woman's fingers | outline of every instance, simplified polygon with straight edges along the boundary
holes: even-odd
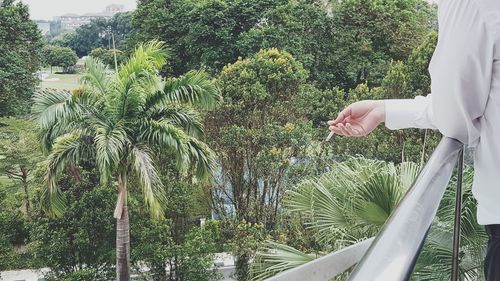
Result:
[[[349,130],[348,130],[344,124],[340,123],[339,122],[338,126],[342,132],[343,135],[346,136],[351,136],[351,134]]]
[[[353,124],[347,123],[346,127],[348,128],[351,133],[351,136],[355,136],[360,137],[365,135],[364,130],[359,124],[351,125]]]
[[[334,132],[335,133],[339,135],[343,135],[342,131],[336,126],[331,126],[330,125],[329,130]]]
[[[340,123],[336,125],[334,125],[329,127],[329,130],[339,135],[346,136],[356,137],[360,137],[365,135],[365,132],[363,128],[358,124],[345,123],[347,124],[345,125],[341,123]]]
[[[351,106],[349,106],[342,111],[341,111],[336,119],[331,121],[328,121],[328,125],[336,125],[343,122],[346,119],[351,115]]]

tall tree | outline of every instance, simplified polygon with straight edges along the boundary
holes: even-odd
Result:
[[[165,197],[155,164],[155,153],[167,152],[172,154],[178,168],[185,171],[191,167],[194,174],[202,180],[210,176],[214,163],[212,152],[199,138],[203,132],[199,113],[190,106],[195,105],[205,109],[213,108],[219,98],[218,90],[204,72],[191,72],[179,78],[164,79],[158,76],[158,70],[166,63],[166,54],[163,44],[156,41],[138,47],[132,56],[118,71],[115,75],[109,75],[105,65],[92,59],[87,60],[88,71],[83,75],[84,87],[71,93],[60,91],[42,91],[35,94],[33,112],[37,117],[37,123],[41,131],[41,139],[45,149],[49,154],[46,163],[47,175],[43,199],[48,211],[55,215],[61,215],[64,210],[65,200],[57,186],[57,178],[67,165],[76,164],[83,160],[94,159],[103,182],[113,179],[116,184],[118,196],[114,216],[117,222],[116,234],[117,280],[129,280],[129,258],[130,254],[129,227],[127,196],[130,183],[135,183],[141,188],[145,202],[154,216],[161,216]]]
[[[305,81],[307,73],[300,64],[288,53],[273,49],[260,52],[251,58],[238,61],[225,67],[218,81],[224,98],[222,106],[207,116],[209,141],[219,154],[222,170],[222,175],[220,185],[221,193],[228,195],[239,219],[272,225],[276,218],[276,209],[280,202],[283,190],[281,190],[290,158],[296,156],[308,138],[301,109],[295,106],[299,93],[299,88]]]
[[[30,20],[28,6],[20,2],[14,4],[13,1],[3,1],[0,5],[0,116],[23,114],[29,112],[29,100],[38,82],[35,72],[39,69],[40,65],[39,53],[42,47],[42,36],[35,23]]]
[[[309,126],[298,106],[299,89],[308,75],[301,63],[297,62],[290,54],[276,49],[262,50],[262,51],[248,59],[242,59],[225,67],[218,80],[224,99],[222,106],[207,116],[207,135],[210,144],[218,153],[221,166],[221,172],[214,189],[214,204],[220,216],[230,216],[234,214],[226,214],[228,201],[236,213],[237,220],[264,225],[266,229],[273,229],[277,221],[279,208],[292,164],[301,154],[309,140]],[[237,270],[238,280],[244,280],[247,263],[250,257],[246,252],[238,256]]]
[[[30,200],[28,187],[29,185],[28,179],[37,164],[43,160],[42,154],[36,133],[36,126],[29,120],[18,119],[10,117],[11,118],[0,118],[0,175],[6,175],[20,185],[23,190],[24,195],[23,204],[23,210],[29,217],[30,213]]]
[[[112,43],[112,33],[114,37],[116,47],[120,49],[124,48],[125,44],[125,40],[132,30],[131,22],[132,18],[132,14],[129,12],[127,13],[121,13],[117,14],[110,19],[101,18],[93,20],[88,24],[79,27],[74,32],[65,34],[62,40],[58,40],[65,47],[69,47],[75,51],[79,57],[85,56],[89,55],[92,50],[96,48],[113,48]]]

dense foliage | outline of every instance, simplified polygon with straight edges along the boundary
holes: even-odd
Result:
[[[416,163],[405,162],[396,166],[390,163],[359,158],[354,158],[341,163],[332,163],[331,170],[318,177],[304,180],[287,193],[285,208],[297,215],[303,216],[319,245],[319,249],[301,251],[283,244],[271,242],[261,249],[252,268],[253,280],[262,280],[279,272],[296,267],[318,257],[376,235],[418,174],[420,167]],[[450,278],[451,271],[452,243],[454,217],[455,189],[457,177],[455,176],[451,181],[440,205],[412,277],[416,280],[446,280]],[[470,167],[466,167],[464,174],[464,192],[461,231],[460,278],[464,280],[481,280],[482,271],[477,269],[482,267],[486,240],[486,234],[484,228],[478,225],[476,217],[476,202],[471,192],[473,171]],[[347,280],[345,274],[334,280]]]
[[[114,36],[115,44],[116,48],[121,49],[125,47],[125,41],[132,29],[131,22],[132,13],[120,13],[107,20],[108,19],[101,18],[92,20],[91,24],[84,25],[76,29],[75,32],[66,33],[63,35],[51,39],[51,44],[59,45],[73,49],[79,57],[85,56],[89,55],[92,50],[98,48],[105,48],[109,49],[113,47],[112,37]]]
[[[35,72],[40,68],[40,59],[39,55],[42,44],[42,36],[35,23],[29,19],[28,7],[21,2],[15,3],[12,1],[4,1],[0,3],[0,116],[17,115],[29,112],[29,104],[30,98],[38,82]]]
[[[124,62],[126,61],[126,56],[123,51],[116,49],[110,49],[96,48],[91,51],[90,56],[96,59],[98,59],[106,65],[111,68],[115,68],[115,63],[119,66],[120,65]],[[116,57],[116,61],[115,62],[115,57]]]
[[[115,252],[114,244],[115,238],[115,226],[112,214],[116,195],[112,188],[100,186],[99,181],[99,173],[93,168],[84,169],[76,166],[71,174],[67,174],[60,179],[58,183],[68,203],[67,209],[63,216],[56,218],[47,216],[42,209],[37,208],[29,229],[31,241],[28,245],[29,250],[36,258],[39,267],[49,267],[54,269],[48,277],[57,280],[70,277],[83,269],[90,277],[84,280],[108,280],[113,276]],[[44,169],[39,169],[36,182],[43,183]],[[40,184],[35,195],[40,199],[42,187]]]
[[[5,175],[14,182],[6,186],[21,187],[23,192],[22,207],[22,211],[28,216],[30,216],[30,210],[31,202],[29,188],[30,184],[29,180],[38,163],[43,160],[36,134],[36,127],[28,120],[11,118],[0,118],[0,175]]]
[[[237,217],[252,222],[263,223],[272,228],[276,223],[278,207],[280,203],[288,168],[291,164],[290,158],[297,157],[308,141],[307,132],[307,123],[296,103],[299,93],[299,86],[305,82],[307,73],[300,64],[288,53],[273,49],[260,52],[251,58],[238,61],[224,68],[218,82],[225,102],[207,117],[209,142],[218,154],[221,168],[221,177],[215,192],[221,195],[227,194],[229,187],[231,195],[220,199],[228,198],[235,207]],[[223,212],[224,208],[218,208],[218,212]]]
[[[51,73],[52,71],[52,67],[57,66],[63,68],[63,72],[66,73],[72,72],[74,70],[73,66],[74,67],[78,60],[76,53],[71,49],[66,47],[62,47],[53,45],[47,45],[42,49],[41,58],[43,63],[51,67]]]
[[[379,85],[389,66],[391,60],[404,60],[428,32],[430,23],[435,21],[434,12],[426,2],[419,0],[403,0],[381,1],[351,0],[325,6],[323,1],[295,1],[277,0],[255,1],[251,0],[233,1],[214,0],[206,1],[185,1],[141,0],[137,10],[134,14],[133,25],[138,32],[135,36],[135,40],[158,39],[166,41],[177,58],[171,62],[169,70],[174,73],[181,73],[193,68],[205,67],[218,74],[226,64],[234,62],[239,57],[248,57],[262,49],[275,47],[289,52],[311,71],[310,80],[316,82],[323,87],[354,88],[358,83],[367,82],[371,85]]]
[[[71,66],[77,56],[88,56],[80,88],[71,92],[64,90],[39,90],[34,98],[35,121],[10,117],[0,119],[0,269],[50,267],[46,280],[103,280],[127,278],[129,268],[142,279],[182,281],[220,279],[214,260],[216,253],[231,253],[235,258],[236,270],[234,277],[239,280],[258,279],[292,267],[376,233],[404,193],[421,164],[428,157],[440,136],[438,132],[410,130],[390,132],[381,127],[365,138],[336,138],[325,144],[326,122],[351,102],[366,99],[409,98],[430,92],[430,79],[427,69],[437,41],[435,7],[422,0],[234,0],[139,0],[137,11],[118,14],[110,19],[97,19],[73,32],[63,33],[57,25],[45,48],[24,4],[0,0],[0,115],[26,114],[40,65],[39,53],[47,65]],[[449,261],[452,198],[448,192],[417,268],[417,277],[426,280],[449,278],[441,266]],[[474,219],[475,203],[466,187],[463,272],[466,278],[479,278],[475,269],[481,261],[485,234]],[[351,158],[359,153],[367,158]]]

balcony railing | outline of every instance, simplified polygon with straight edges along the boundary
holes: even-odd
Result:
[[[315,260],[267,279],[267,281],[292,281],[296,280],[327,281],[344,272],[356,264],[354,271],[349,275],[349,280],[356,281],[396,281],[409,280],[431,224],[437,212],[440,203],[457,162],[459,175],[457,187],[457,200],[455,221],[453,261],[452,268],[452,280],[458,280],[458,255],[461,201],[461,179],[463,160],[463,145],[458,141],[444,137],[413,184],[383,227],[377,236]]]

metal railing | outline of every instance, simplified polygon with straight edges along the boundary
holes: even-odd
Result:
[[[350,275],[349,280],[356,281],[396,281],[409,280],[431,224],[437,212],[440,203],[457,162],[459,170],[459,177],[457,183],[457,201],[455,221],[453,262],[452,269],[452,280],[457,280],[458,274],[458,256],[461,204],[461,178],[463,158],[463,144],[455,140],[444,137],[413,184],[373,241],[369,239],[337,252],[328,255],[268,279],[266,281],[291,280],[303,280],[326,281],[342,273],[357,263],[356,267]],[[371,245],[366,252],[367,244]]]
[[[319,281],[328,280],[333,277],[341,274],[359,262],[375,238],[371,238],[357,243],[336,252],[334,252],[297,267],[281,273],[266,280],[270,281]]]

